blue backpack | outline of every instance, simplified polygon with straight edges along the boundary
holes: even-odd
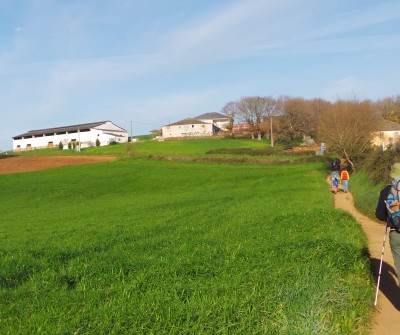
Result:
[[[385,201],[389,219],[392,224],[393,228],[398,232],[400,233],[400,188],[400,177],[396,177],[396,178],[392,180],[391,185],[386,201]]]

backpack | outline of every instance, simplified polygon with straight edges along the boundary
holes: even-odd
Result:
[[[342,179],[344,180],[348,180],[349,179],[349,175],[347,171],[343,170],[342,173]]]
[[[392,180],[391,185],[386,201],[385,201],[389,219],[392,224],[394,229],[398,232],[400,233],[400,188],[400,177],[396,177],[396,178]]]

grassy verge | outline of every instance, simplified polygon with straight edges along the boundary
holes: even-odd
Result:
[[[375,215],[375,211],[379,197],[380,191],[386,185],[384,184],[374,185],[369,179],[367,175],[361,171],[356,174],[351,176],[350,184],[349,189],[353,193],[355,205],[359,211],[372,219],[376,220]]]
[[[333,209],[333,201],[327,190],[322,164],[293,164],[280,166],[238,165],[152,161],[131,158],[92,166],[76,166],[23,174],[1,175],[0,274],[0,334],[125,334],[365,334],[368,326],[373,294],[365,238],[359,225],[347,214]]]

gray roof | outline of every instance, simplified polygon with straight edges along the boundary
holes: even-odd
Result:
[[[61,133],[78,131],[78,127],[80,131],[88,130],[103,124],[111,121],[102,121],[100,122],[88,123],[84,124],[72,125],[68,126],[51,128],[35,130],[31,130],[23,134],[18,135],[13,137],[13,139],[18,139],[24,137],[36,136],[45,135],[52,135],[55,133]]]
[[[380,124],[381,130],[379,131],[400,131],[400,125],[399,123],[386,120],[382,120],[381,126]]]
[[[213,112],[215,113],[206,113],[199,116],[195,117],[195,119],[199,119],[201,120],[206,119],[210,120],[221,119],[228,119],[228,117],[227,116],[220,113]]]
[[[181,125],[196,124],[208,124],[210,123],[203,122],[199,120],[192,118],[189,118],[169,124],[167,126]]]

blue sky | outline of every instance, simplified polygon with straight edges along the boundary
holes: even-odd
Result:
[[[278,97],[284,95],[309,99],[318,97],[333,101],[339,98],[377,99],[400,94],[400,1],[370,0],[338,0],[334,1],[298,0],[107,0],[0,0],[0,108],[1,112],[0,151],[12,148],[12,137],[30,130],[107,120],[111,121],[131,132],[131,124],[134,135],[145,134],[168,123],[210,112],[219,112],[227,102],[254,95]]]

